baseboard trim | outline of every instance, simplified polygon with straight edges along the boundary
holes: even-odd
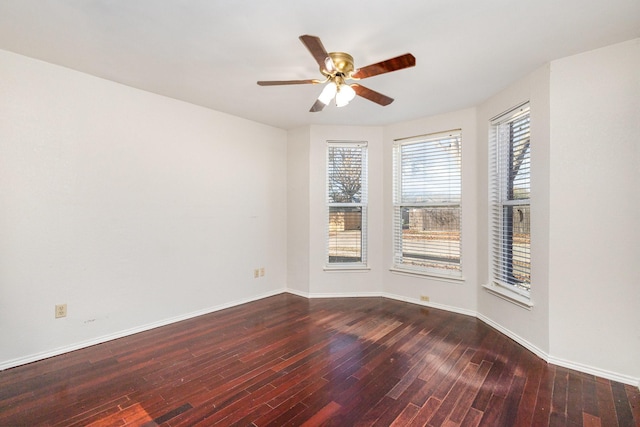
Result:
[[[422,301],[417,299],[385,292],[326,293],[310,293],[288,288],[283,288],[251,297],[233,301],[133,328],[106,335],[48,351],[34,354],[0,363],[0,371],[45,359],[124,337],[222,310],[284,293],[288,293],[309,299],[318,298],[373,297],[382,297],[475,317],[510,338],[548,363],[629,385],[637,386],[640,391],[640,378],[628,376],[555,357],[550,355],[535,345],[484,315],[468,309],[464,309],[448,305]]]
[[[361,292],[339,293],[313,293],[305,292],[293,289],[287,289],[286,292],[309,299],[324,298],[346,298],[369,297],[381,297],[384,295],[379,292]]]
[[[610,380],[638,387],[640,390],[640,382],[638,378],[630,377],[632,376],[623,375],[610,371],[574,362],[560,358],[550,356],[547,361],[552,364],[581,372]]]
[[[353,292],[349,293],[311,293],[308,298],[314,299],[319,298],[350,298],[367,297],[371,298],[372,297],[382,297],[383,295],[378,292]]]
[[[524,347],[548,363],[610,380],[634,386],[637,386],[640,391],[640,378],[624,375],[614,372],[567,360],[553,356],[549,354],[535,345],[489,318],[479,313],[478,312],[477,318],[505,335]]]
[[[104,335],[99,337],[43,352],[33,354],[19,358],[10,360],[0,363],[0,371],[34,362],[92,346],[117,339],[132,335],[193,318],[258,300],[288,292],[286,288],[276,290],[261,294],[254,297],[237,300],[181,315],[117,332],[116,333]]]
[[[399,295],[390,293],[382,293],[381,296],[387,298],[410,303],[423,306],[444,310],[446,311],[473,317],[476,317],[476,312],[472,310],[431,302],[422,301],[418,299]]]
[[[305,292],[289,288],[285,290],[285,293],[287,293],[302,297],[309,299],[310,297],[308,292]]]
[[[540,358],[547,362],[549,361],[549,356],[546,352],[527,340],[517,334],[497,323],[491,319],[481,313],[477,313],[476,317],[483,322],[496,330],[510,338],[530,351]]]
[[[420,301],[422,300],[385,292],[362,292],[340,293],[308,293],[290,289],[286,291],[292,294],[310,299],[319,298],[346,298],[369,297],[381,297],[433,308],[440,309],[455,313],[475,317],[477,312],[471,310],[430,302]]]

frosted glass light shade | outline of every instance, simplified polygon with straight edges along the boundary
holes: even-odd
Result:
[[[337,90],[337,85],[333,82],[329,82],[325,87],[318,98],[319,101],[326,105],[333,99],[336,94]]]
[[[354,98],[356,94],[353,88],[345,84],[340,86],[335,96],[336,100],[336,106],[341,107],[347,105]]]

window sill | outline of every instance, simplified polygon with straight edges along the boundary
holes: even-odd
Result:
[[[367,272],[371,270],[371,268],[367,266],[359,265],[355,265],[353,266],[325,266],[322,270],[329,272]]]
[[[396,267],[389,268],[392,273],[410,276],[419,277],[430,278],[436,280],[459,284],[465,283],[465,278],[462,276],[456,277],[458,276],[441,275],[434,273],[414,270],[404,269]]]
[[[534,305],[532,300],[527,297],[505,288],[497,285],[482,285],[485,290],[490,293],[504,300],[526,309],[531,310]]]

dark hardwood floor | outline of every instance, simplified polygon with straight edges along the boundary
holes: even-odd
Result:
[[[0,372],[0,426],[160,425],[165,426],[221,425],[256,426],[376,425],[385,426],[636,426],[640,426],[640,391],[633,387],[545,363],[527,350],[475,318],[382,298],[307,299],[289,294],[283,294],[12,369]]]

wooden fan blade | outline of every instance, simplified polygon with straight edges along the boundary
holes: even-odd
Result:
[[[307,35],[303,35],[299,37],[302,42],[307,48],[322,70],[325,66],[325,59],[329,56],[321,41],[317,36]]]
[[[363,67],[352,74],[352,78],[361,79],[398,70],[415,66],[415,58],[412,54],[408,53],[403,55]]]
[[[315,102],[309,111],[312,112],[318,112],[323,110],[323,109],[326,105],[322,102],[320,100],[316,100]]]
[[[365,87],[358,84],[353,84],[349,85],[355,90],[356,94],[371,101],[383,106],[388,105],[394,101],[394,99],[380,93],[371,89]]]
[[[319,81],[314,79],[309,79],[305,80],[297,80],[275,81],[258,81],[257,84],[261,86],[287,85],[304,84],[315,84],[319,83]]]

